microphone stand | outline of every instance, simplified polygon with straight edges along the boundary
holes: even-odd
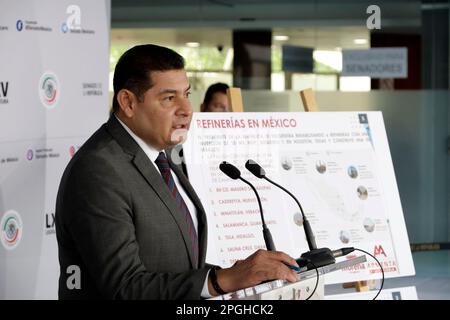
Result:
[[[241,180],[250,186],[254,192],[257,198],[257,200],[259,207],[263,230],[263,236],[265,241],[266,247],[268,251],[276,251],[275,246],[269,229],[268,229],[264,218],[263,211],[260,198],[254,186],[249,182],[240,176],[239,179]]]
[[[268,251],[276,251],[275,246],[270,231],[266,226],[262,207],[260,198],[258,193],[255,187],[248,181],[241,177],[241,173],[237,167],[225,161],[219,165],[219,169],[226,175],[230,178],[234,180],[239,179],[250,186],[254,192],[256,196],[260,211],[261,218],[263,230],[263,235],[266,247]]]
[[[306,266],[308,270],[335,263],[335,254],[328,248],[317,248],[313,232],[309,222],[307,219],[302,207],[300,203],[294,195],[289,191],[285,188],[270,179],[266,177],[264,169],[258,164],[252,160],[248,160],[244,166],[258,178],[263,178],[272,184],[276,186],[284,191],[292,197],[299,207],[302,215],[303,221],[303,225],[309,249],[309,251],[302,254],[300,258],[296,259],[297,264],[301,267],[305,267]]]

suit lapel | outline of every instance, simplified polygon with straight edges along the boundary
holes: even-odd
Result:
[[[166,184],[157,170],[154,165],[151,164],[146,154],[142,151],[136,154],[133,160],[134,164],[144,178],[167,207],[172,216],[178,225],[181,232],[193,266],[197,266],[198,264],[194,259],[194,254],[191,248],[191,238],[190,238],[187,224],[182,217],[181,213],[174,198],[171,194]]]
[[[150,160],[144,152],[134,140],[126,131],[113,115],[111,116],[107,124],[107,129],[126,152],[133,156],[132,162],[136,168],[165,205],[168,209],[173,218],[177,224],[184,240],[186,249],[188,251],[192,266],[198,265],[194,258],[190,243],[191,243],[187,224],[182,217],[176,201],[170,193],[168,188],[156,167],[150,161]]]

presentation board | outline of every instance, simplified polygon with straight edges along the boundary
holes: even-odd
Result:
[[[294,200],[281,190],[254,176],[243,167],[246,161],[251,158],[264,168],[268,177],[288,189],[298,198],[313,229],[318,247],[327,247],[333,250],[351,246],[365,250],[376,256],[382,264],[386,277],[396,277],[414,274],[414,267],[386,134],[381,112],[315,112],[309,113],[195,113],[187,141],[183,147],[189,178],[206,209],[208,220],[208,241],[207,262],[229,267],[237,260],[245,258],[258,249],[265,248],[258,205],[253,191],[241,181],[228,178],[219,169],[219,165],[223,160],[233,164],[239,168],[243,177],[255,185],[260,195],[265,219],[277,249],[297,258],[308,249],[304,234],[300,211]],[[336,283],[380,278],[380,270],[376,262],[369,257],[366,262],[326,276],[325,283]],[[337,261],[358,256],[361,252],[355,252]]]

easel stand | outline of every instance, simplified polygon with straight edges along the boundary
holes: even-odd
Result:
[[[243,102],[240,88],[239,88],[232,87],[227,89],[227,95],[230,108],[231,112],[242,112],[244,111],[243,106]]]
[[[370,291],[369,285],[370,286],[371,286],[375,284],[375,281],[373,280],[367,280],[363,281],[359,281],[355,282],[343,283],[343,288],[347,289],[350,288],[356,288],[354,289],[358,292],[365,292]]]

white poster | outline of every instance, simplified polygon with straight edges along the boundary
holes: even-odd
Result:
[[[376,300],[418,300],[418,296],[417,294],[416,287],[410,286],[411,287],[406,287],[387,289],[383,289],[377,297]],[[372,300],[378,294],[378,289],[372,289],[371,291],[361,292],[357,292],[341,294],[331,295],[325,295],[323,300]]]
[[[407,78],[408,74],[408,53],[407,48],[373,48],[369,49],[348,49],[342,50],[343,64],[341,75],[344,76],[367,76],[373,78]]]
[[[386,278],[414,274],[414,268],[382,116],[380,112],[339,112],[333,113],[322,112],[318,113],[249,113],[195,114],[184,150],[190,180],[200,196],[208,215],[208,244],[207,261],[228,267],[238,259],[243,259],[259,248],[265,248],[258,205],[254,193],[246,184],[239,180],[232,180],[219,170],[219,164],[223,161],[230,162],[239,168],[243,177],[255,185],[260,195],[266,223],[271,232],[277,250],[284,251],[296,258],[308,249],[304,234],[299,207],[287,194],[267,182],[252,175],[243,165],[249,159],[254,160],[264,168],[268,177],[288,189],[298,198],[313,229],[318,247],[327,247],[333,250],[343,247],[356,247],[372,253],[382,263]],[[380,269],[375,261],[368,255],[366,263],[326,275],[326,283],[363,280],[380,278]],[[341,260],[364,254],[356,251]]]
[[[69,0],[36,0],[18,1],[0,0],[0,62],[0,118],[0,299],[57,299],[59,267],[54,226],[54,215],[57,189],[65,166],[82,143],[108,118],[109,24],[110,1]]]

